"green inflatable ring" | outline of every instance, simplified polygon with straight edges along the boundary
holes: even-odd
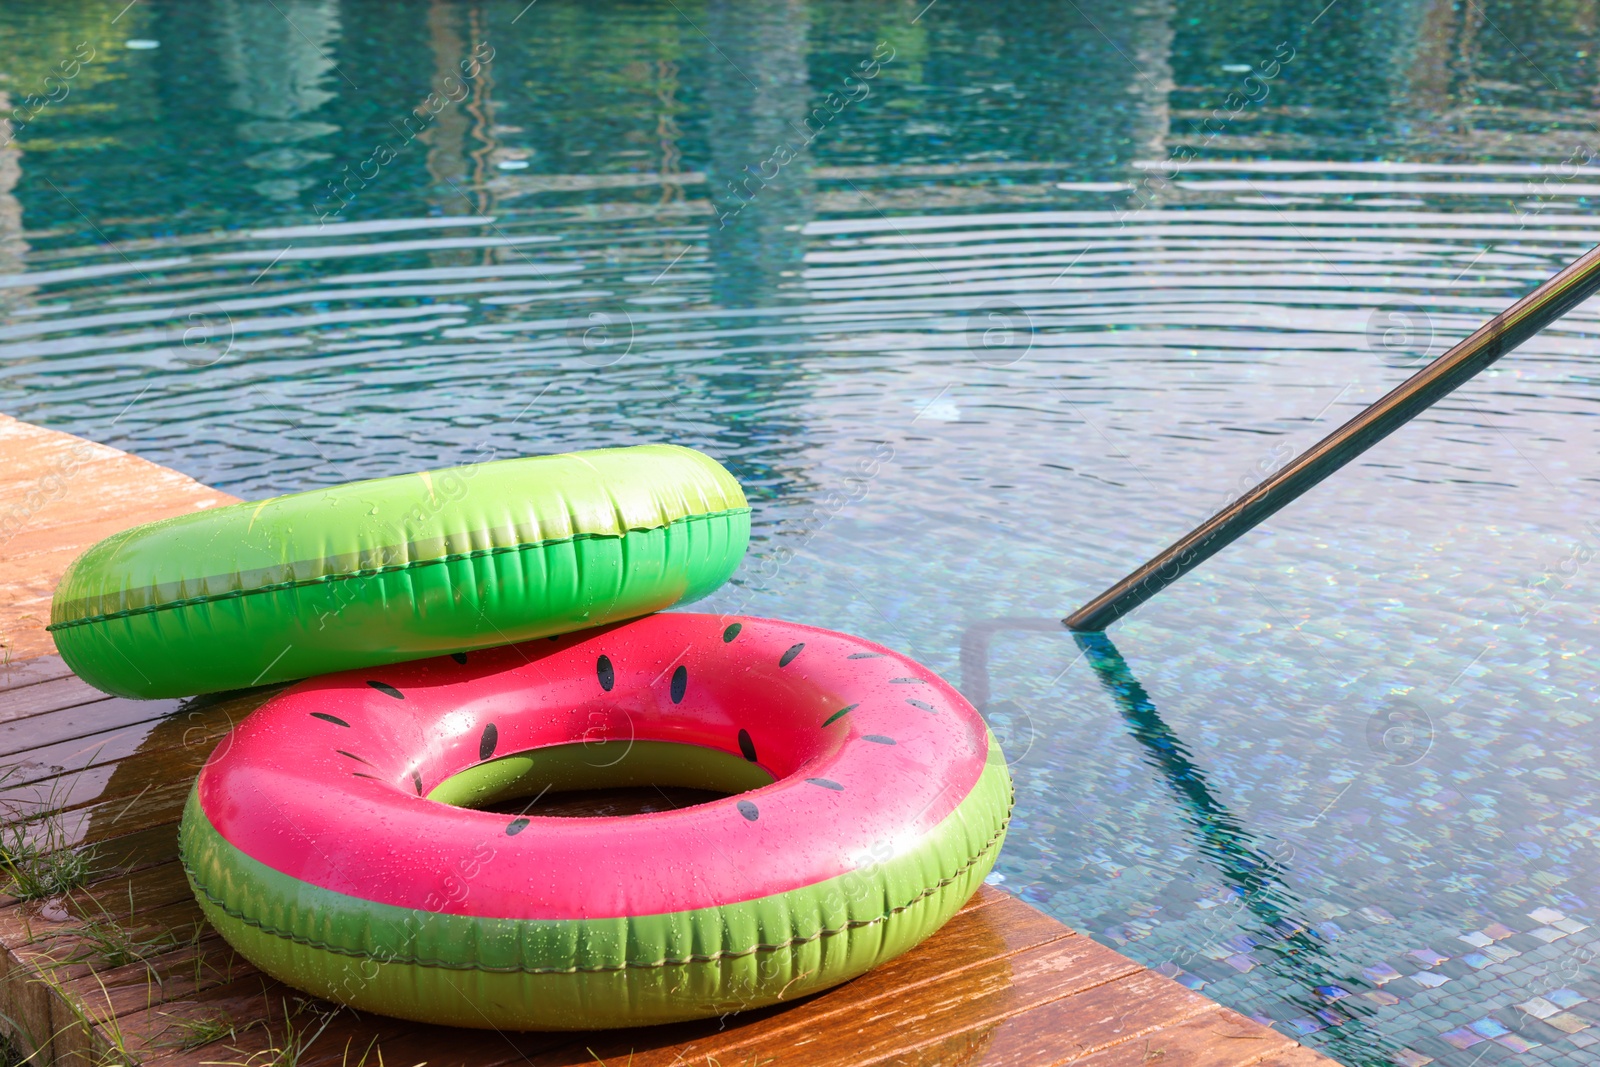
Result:
[[[65,661],[85,681],[116,695],[154,699],[239,688],[516,642],[631,618],[705,596],[729,578],[748,547],[750,509],[736,480],[711,457],[679,446],[651,445],[491,462],[427,473],[373,480],[199,512],[133,528],[92,546],[72,565],[55,592],[50,630]]]

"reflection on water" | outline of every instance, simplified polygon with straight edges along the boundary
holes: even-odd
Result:
[[[1592,4],[1494,3],[1030,2],[364,3],[336,0],[0,4],[0,243],[0,408],[126,448],[246,497],[500,455],[668,439],[709,450],[737,472],[758,508],[751,561],[718,604],[849,630],[900,648],[954,678],[983,644],[986,710],[1013,759],[1020,806],[998,870],[1007,888],[1134,957],[1352,1063],[1584,1062],[1599,992],[1588,925],[1600,880],[1593,716],[1600,628],[1591,606],[1596,438],[1595,307],[1583,307],[1115,630],[1140,682],[1108,645],[1082,652],[1061,635],[995,621],[1059,618],[1595,242],[1597,37]],[[95,57],[62,84],[58,66],[85,44]]]
[[[243,0],[228,0],[215,5],[221,70],[225,72],[230,110],[249,117],[235,126],[238,141],[261,149],[245,159],[246,164],[265,175],[250,188],[271,200],[291,200],[315,181],[303,173],[313,164],[333,158],[326,152],[306,149],[299,144],[338,132],[335,126],[304,118],[334,99],[337,93],[321,84],[332,75],[333,62],[327,51],[339,34],[337,6],[329,0],[285,0],[282,9]]]
[[[1340,962],[1329,949],[1327,931],[1314,929],[1271,847],[1263,842],[1214,794],[1204,770],[1195,764],[1191,751],[1163,719],[1113,643],[1104,633],[1082,633],[1073,635],[1088,664],[1121,713],[1133,738],[1144,748],[1144,760],[1158,772],[1174,796],[1195,837],[1199,852],[1214,866],[1233,898],[1234,912],[1224,920],[1247,928],[1232,938],[1241,947],[1273,953],[1276,971],[1293,981],[1292,1003],[1333,1029],[1324,1051],[1359,1060],[1380,1049],[1383,1037],[1362,1023],[1374,1010],[1362,1002],[1340,1003],[1350,997],[1350,990],[1331,981],[1340,974]],[[1174,960],[1165,967],[1176,976],[1184,972]]]

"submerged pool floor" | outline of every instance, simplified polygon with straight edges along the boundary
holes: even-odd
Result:
[[[242,497],[503,456],[666,439],[708,450],[742,478],[757,511],[748,565],[708,606],[849,630],[906,651],[981,698],[1019,783],[1017,818],[997,870],[1005,888],[1128,955],[1350,1064],[1593,1063],[1600,1030],[1593,922],[1600,914],[1600,757],[1595,747],[1600,374],[1596,306],[1586,305],[1113,629],[1105,648],[1020,620],[1055,620],[1238,494],[1594,243],[1600,31],[1587,6],[1536,2],[1281,3],[900,2],[373,4],[327,0],[73,3],[0,3],[0,69],[11,130],[0,138],[0,410],[128,450]]]

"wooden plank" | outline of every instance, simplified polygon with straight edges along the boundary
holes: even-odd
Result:
[[[128,484],[129,470],[140,469],[144,461],[113,450],[113,457],[104,462],[85,464],[73,471],[69,483],[54,492],[39,483],[50,480],[54,471],[46,470],[34,481],[12,479],[4,489],[8,499],[22,504],[11,513],[13,519],[7,532],[15,539],[37,529],[67,528],[81,524],[81,519],[109,505],[121,507],[125,513],[154,514],[165,512],[160,518],[230,502],[237,499],[204,486],[170,469],[151,485]]]
[[[126,834],[99,841],[94,848],[94,868],[98,875],[129,874],[145,868],[178,859],[178,823],[174,821],[142,827]]]
[[[940,982],[981,980],[970,973],[977,967],[1003,968],[1008,957],[1077,936],[1053,919],[992,887],[984,887],[973,899],[974,906],[959,912],[922,951],[906,954],[853,981],[797,1003],[783,1010],[780,1018],[753,1013],[676,1028],[656,1028],[588,1038],[548,1057],[550,1063],[582,1063],[588,1055],[632,1060],[636,1067],[670,1063],[673,1056],[683,1055],[724,1060],[754,1053],[781,1042],[790,1031],[820,1031],[834,1025],[836,1017],[856,1015],[880,1009],[893,1012],[903,997],[921,996],[924,988]]]
[[[929,1067],[956,1062],[978,1067],[1039,1067],[1080,1062],[1091,1053],[1151,1035],[1217,1009],[1215,1003],[1159,975],[1141,968],[1116,980],[1083,988],[1072,987],[1057,996],[1051,985],[1019,975],[1015,986],[938,1006],[937,1014],[920,1014],[910,1027],[903,1025],[861,1050],[853,1062],[863,1067],[891,1061],[906,1067]]]
[[[952,1035],[1012,1030],[1001,1024],[1034,1006],[1061,1000],[1085,998],[1093,1006],[1108,998],[1100,990],[1113,989],[1109,997],[1121,1013],[1135,1014],[1156,1024],[1170,1017],[1169,1005],[1144,999],[1153,990],[1144,980],[1155,975],[1087,938],[1072,937],[1000,962],[985,963],[921,993],[911,1005],[889,1004],[851,1019],[840,1018],[828,1032],[796,1039],[794,1049],[815,1061],[866,1065],[894,1059],[904,1063],[948,1063]],[[1066,1032],[1094,1028],[1099,1021],[1091,1012],[1073,1014]],[[1051,1043],[1062,1041],[1062,1027],[1043,1031]],[[1023,1035],[1039,1033],[1031,1026],[1021,1028]]]
[[[192,773],[188,779],[160,784],[151,783],[131,796],[119,796],[109,803],[92,805],[63,812],[59,820],[61,834],[66,840],[79,844],[94,844],[118,837],[147,822],[177,823],[192,786]]]
[[[1228,1009],[1218,1007],[1214,1010],[1077,1059],[1067,1060],[1075,1067],[1147,1067],[1154,1063],[1186,1067],[1239,1067],[1261,1063],[1264,1057],[1288,1053],[1300,1047],[1291,1039]],[[1327,1063],[1321,1056],[1308,1063]]]
[[[182,783],[192,779],[219,740],[278,689],[274,687],[211,700],[159,702],[133,701],[129,719],[145,708],[156,709],[169,704],[173,709],[158,719],[139,722],[82,737],[76,737],[14,755],[0,793],[0,804],[15,813],[73,812],[91,805],[97,810],[68,819],[63,826],[76,827],[88,818],[104,827],[124,823],[112,835],[128,832],[126,808],[148,792],[165,803],[176,819],[186,790]],[[136,817],[145,822],[158,817],[143,804]],[[103,839],[107,834],[90,831],[82,840]],[[120,799],[123,807],[112,810]]]
[[[173,774],[197,772],[209,751],[244,715],[240,707],[199,707],[172,702],[139,702],[135,705],[146,705],[156,717],[129,721],[133,715],[106,715],[111,722],[106,729],[57,741],[47,740],[54,725],[47,712],[28,721],[47,743],[0,758],[11,762],[0,793],[0,802],[19,800],[39,792],[22,788],[57,778],[71,779],[54,785],[55,809],[112,797],[99,792],[111,776],[121,781],[170,780]],[[253,710],[257,702],[242,705]],[[100,774],[86,774],[94,767]]]
[[[115,967],[91,969],[80,965],[66,983],[68,990],[85,1002],[93,1001],[97,1010],[106,1006],[101,1018],[135,1016],[156,1006],[164,1007],[203,992],[259,975],[255,968],[235,953],[219,935],[211,934]],[[133,1019],[122,1026],[125,1033],[134,1033]]]
[[[20,506],[14,519],[50,514],[53,506],[66,496],[91,499],[102,483],[127,489],[161,490],[183,487],[202,500],[229,497],[175,471],[135,457],[116,448],[0,415],[0,454],[6,458],[6,496]],[[162,508],[161,500],[148,500],[143,510],[152,514]]]
[[[7,459],[7,481],[13,497],[33,488],[33,483],[53,473],[64,479],[76,469],[113,459],[118,450],[68,434],[52,431],[6,416],[0,416],[0,448]]]
[[[0,945],[5,949],[0,954],[0,1010],[10,1021],[7,1031],[28,1053],[39,1052],[34,1058],[48,1064],[53,1062],[51,1019],[54,999],[48,989],[37,980],[35,971],[29,960],[34,931],[23,910],[14,905],[0,909]]]
[[[685,1062],[740,1062],[744,1060],[849,1067],[901,1056],[909,1048],[948,1032],[951,1022],[975,1005],[992,1012],[1007,1004],[1014,1012],[1035,1001],[1072,995],[1116,980],[1150,973],[1101,945],[1056,927],[1059,936],[995,959],[984,953],[1005,951],[1003,929],[1016,915],[1008,905],[983,910],[985,929],[951,929],[957,944],[944,948],[945,930],[922,946],[933,959],[928,963],[911,953],[860,979],[790,1007],[753,1013],[749,1022],[734,1016],[724,1034],[722,1021],[594,1036],[531,1059],[535,1067],[577,1067],[598,1058],[645,1067],[667,1067]],[[952,966],[952,956],[966,963]]]
[[[65,677],[72,677],[72,672],[61,657],[54,655],[45,655],[23,660],[16,660],[8,658],[0,659],[0,694],[29,685]]]
[[[107,697],[93,702],[36,714],[24,719],[0,723],[0,758],[10,762],[30,750],[158,720],[178,709],[179,701],[140,701],[116,697]]]
[[[34,567],[36,563],[60,552],[70,553],[67,564],[87,547],[127,529],[129,505],[137,503],[130,494],[107,492],[97,497],[93,505],[78,504],[70,520],[57,522],[47,526],[36,525],[14,536],[6,545],[6,562],[18,565],[19,570]],[[5,488],[0,485],[0,498],[4,498]]]
[[[1288,1049],[1272,1052],[1251,1067],[1339,1067],[1332,1060],[1301,1045],[1295,1045]]]
[[[112,798],[104,793],[111,779],[129,780],[130,772],[117,773],[125,761],[137,761],[140,768],[160,769],[172,759],[166,753],[148,752],[143,749],[156,724],[145,722],[71,739],[2,758],[18,761],[9,764],[4,789],[0,789],[0,803],[20,811],[58,811]]]
[[[95,804],[37,817],[27,824],[36,842],[45,843],[44,831],[47,827],[56,841],[72,848],[116,840],[142,827],[155,823],[175,824],[180,819],[192,782],[171,782],[160,786],[151,784],[131,797],[119,797],[106,804]]]
[[[8,723],[41,714],[108,699],[108,695],[73,676],[67,676],[0,692],[0,723]]]
[[[0,1003],[5,1015],[5,1025],[0,1030],[26,1055],[28,1063],[51,1064],[57,1062],[53,1049],[53,1035],[52,1012],[58,1002],[50,989],[38,981],[34,970],[26,959],[8,949],[0,955]]]
[[[71,894],[68,911],[87,921],[113,919],[125,926],[133,922],[148,923],[152,918],[144,913],[176,903],[194,904],[181,864],[175,860],[141,869],[133,873],[100,880]]]
[[[81,936],[79,922],[49,923],[36,916],[30,919],[19,908],[0,916],[0,937],[20,924],[29,928],[30,940],[22,954],[39,974],[48,975],[47,989],[53,994],[48,1031],[53,1035],[54,1055],[90,1054],[125,1041],[133,1048],[157,1048],[159,1035],[172,1026],[162,1007],[168,1002],[194,996],[200,991],[250,979],[260,980],[259,973],[213,933],[203,932],[197,905],[191,899],[140,915],[142,923],[126,931],[130,940],[144,939],[157,930],[170,936],[138,959],[115,966],[95,960],[95,943]],[[124,1025],[123,1015],[136,1025]]]
[[[55,654],[55,646],[45,628],[49,620],[49,598],[66,567],[88,546],[120,528],[233,502],[238,498],[203,485],[182,474],[105,446],[0,415],[0,456],[3,460],[4,482],[0,497],[7,504],[0,514],[0,588],[0,662]],[[110,509],[119,509],[124,513],[111,521],[93,521]]]
[[[529,1034],[502,1035],[495,1032],[428,1027],[352,1011],[311,999],[257,972],[116,1017],[129,1049],[151,1053],[143,1059],[147,1067],[195,1067],[206,1063],[272,1060],[271,1050],[282,1050],[291,1044],[291,1031],[304,1036],[315,1031],[316,1039],[293,1061],[300,1067],[336,1067],[357,1062],[365,1049],[382,1049],[386,1063],[412,1064],[425,1059],[434,1067],[455,1063],[480,1067],[540,1050],[556,1039],[553,1035]],[[225,1016],[238,1021],[241,1029],[232,1037],[187,1050],[169,1048],[174,1017],[197,1019]],[[243,1030],[245,1022],[258,1024]],[[368,1062],[376,1063],[376,1051]]]

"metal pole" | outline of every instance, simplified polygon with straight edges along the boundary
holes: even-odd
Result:
[[[1591,250],[1278,471],[1062,621],[1073,631],[1101,631],[1285,506],[1600,289],[1600,249]]]

